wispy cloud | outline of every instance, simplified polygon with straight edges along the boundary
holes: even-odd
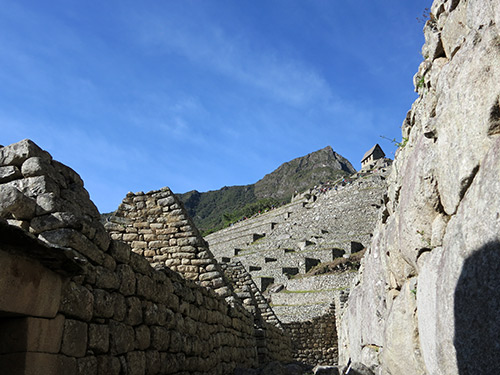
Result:
[[[269,99],[278,100],[295,107],[300,107],[319,101],[329,100],[333,99],[333,93],[327,82],[314,68],[287,52],[273,48],[262,41],[258,42],[254,39],[241,33],[233,33],[210,21],[197,18],[195,23],[189,19],[183,18],[163,17],[153,14],[142,14],[134,17],[133,29],[143,47],[151,50],[156,49],[159,54],[167,52],[182,56],[187,59],[193,64],[202,66],[239,83],[260,91]]]

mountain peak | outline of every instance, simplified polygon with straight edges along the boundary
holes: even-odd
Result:
[[[296,191],[302,191],[319,183],[337,179],[343,176],[357,172],[349,161],[334,151],[330,145],[322,149],[292,160],[283,164],[274,171],[266,176],[255,184],[255,193],[258,198],[264,198],[271,197],[276,198],[289,197]]]
[[[268,174],[254,184],[243,186],[227,186],[217,190],[201,193],[195,190],[179,195],[190,215],[199,229],[203,231],[221,227],[224,214],[233,212],[250,203],[254,203],[265,198],[272,198],[278,201],[287,201],[296,191],[300,192],[319,184],[323,182],[334,181],[342,177],[356,172],[349,161],[334,151],[331,146],[327,146],[322,149],[284,163],[273,172]]]

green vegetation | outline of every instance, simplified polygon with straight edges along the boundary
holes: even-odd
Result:
[[[282,202],[277,199],[273,198],[264,198],[252,203],[248,203],[243,207],[230,212],[223,213],[223,227],[226,227],[246,217],[247,218],[259,213],[263,213],[268,211],[274,207],[278,207]]]
[[[224,187],[219,190],[202,193],[194,191],[178,195],[195,224],[202,233],[202,235],[206,235],[210,233],[224,228],[223,215],[226,213],[230,213],[236,210],[241,209],[246,205],[257,200],[254,191],[253,185],[246,186],[240,186]]]
[[[396,138],[391,139],[387,137],[380,135],[381,138],[388,140],[392,143],[397,147],[400,148],[404,148],[407,144],[409,139],[407,137],[403,137],[401,142],[398,142],[396,139]]]
[[[425,84],[425,79],[423,75],[418,81],[417,84],[417,88],[423,88]]]

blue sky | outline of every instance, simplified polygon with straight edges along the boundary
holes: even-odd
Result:
[[[1,144],[6,145],[28,137],[81,175],[92,198],[102,213],[114,210],[128,191],[148,191],[168,186],[175,192],[214,190],[226,186],[254,183],[284,162],[330,145],[358,168],[364,152],[378,142],[391,158],[396,147],[379,136],[401,139],[400,127],[415,97],[412,78],[422,60],[423,24],[418,20],[432,0],[269,0],[83,1],[79,0],[23,1],[0,0],[0,114]]]

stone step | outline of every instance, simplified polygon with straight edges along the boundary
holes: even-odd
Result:
[[[248,219],[238,223],[236,223],[232,226],[213,233],[205,237],[206,242],[215,244],[227,239],[237,237],[241,233],[256,231],[256,228],[262,226],[266,226],[273,222],[282,222],[288,218],[294,211],[303,207],[304,203],[302,200],[297,202],[291,203],[260,215],[256,217]]]
[[[316,303],[318,304],[296,305],[270,305],[282,323],[286,323],[300,321],[306,321],[325,314],[329,311],[330,303]]]
[[[314,290],[320,290],[333,289],[350,286],[350,285],[357,274],[357,272],[341,272],[343,273],[312,276],[304,278],[290,279],[287,283],[287,290],[291,291]]]
[[[332,303],[334,298],[334,292],[338,291],[343,288],[339,288],[335,290],[314,290],[292,291],[285,290],[278,293],[271,293],[271,303],[274,305],[304,305],[324,303]]]

